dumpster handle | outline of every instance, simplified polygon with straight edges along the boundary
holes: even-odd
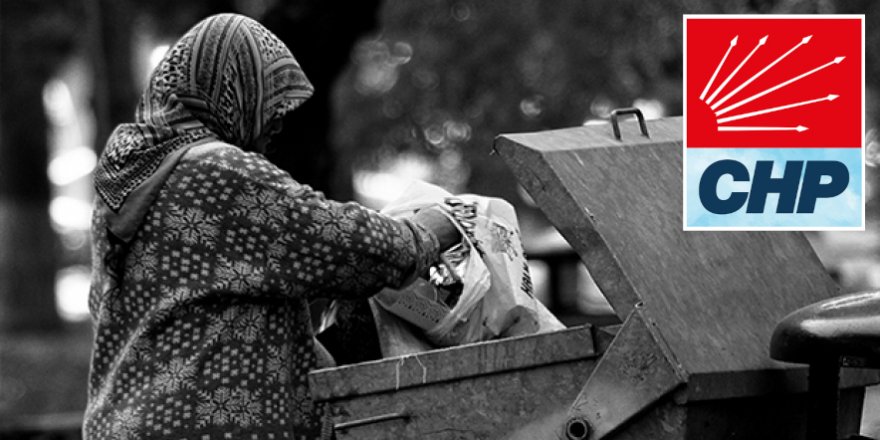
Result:
[[[334,424],[334,431],[340,431],[361,426],[372,424],[398,419],[402,419],[407,420],[412,416],[404,411],[402,412],[397,412],[385,414],[344,422]]]
[[[621,140],[621,135],[618,123],[618,116],[621,115],[633,114],[637,117],[641,132],[646,138],[650,138],[645,120],[643,114],[638,108],[633,107],[631,108],[626,108],[616,109],[611,112],[611,121],[614,135],[617,140]]]

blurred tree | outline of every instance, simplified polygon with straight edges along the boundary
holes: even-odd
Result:
[[[43,330],[57,328],[60,322],[55,308],[54,291],[57,246],[55,233],[51,227],[48,212],[50,191],[46,175],[47,161],[47,122],[42,97],[44,85],[75,45],[76,19],[79,15],[78,4],[72,1],[3,0],[0,4],[0,115],[0,330]]]
[[[660,101],[668,114],[681,109],[680,1],[646,2],[629,1],[603,2],[518,0],[514,1],[432,0],[417,3],[391,0],[382,10],[382,33],[357,45],[352,68],[345,75],[337,95],[337,141],[347,153],[356,157],[360,169],[386,169],[403,155],[414,155],[432,164],[431,180],[453,191],[470,191],[502,197],[525,208],[513,178],[500,158],[489,155],[494,137],[503,132],[542,130],[581,124],[590,119],[606,117],[613,107],[629,106],[638,98]]]
[[[271,0],[188,0],[182,2],[178,0],[156,0],[149,2],[139,2],[137,6],[138,15],[148,20],[148,31],[156,34],[160,39],[174,41],[200,20],[214,14],[229,12],[243,13],[240,6],[245,5],[261,4]]]
[[[87,16],[87,46],[94,84],[92,104],[95,115],[95,147],[98,154],[103,150],[104,142],[117,124],[131,120],[138,95],[135,80],[132,45],[134,24],[137,16],[135,5],[129,0],[83,0]]]
[[[323,191],[333,199],[352,199],[350,162],[343,157],[339,157],[331,141],[332,104],[331,99],[334,83],[349,62],[352,48],[357,40],[376,26],[376,17],[379,7],[379,0],[364,0],[356,2],[306,0],[302,1],[279,1],[269,10],[262,22],[285,43],[300,63],[315,88],[315,94],[300,108],[285,117],[284,130],[272,141],[276,150],[271,156],[273,161],[288,171],[299,181]]]
[[[388,0],[381,11],[381,32],[357,44],[352,64],[340,81],[336,95],[336,140],[344,154],[354,157],[357,169],[388,169],[403,156],[415,156],[432,165],[431,180],[453,191],[470,191],[502,197],[518,205],[521,212],[529,213],[528,205],[517,190],[517,184],[500,158],[489,154],[494,137],[500,133],[542,130],[579,125],[587,121],[606,118],[613,108],[637,105],[663,117],[682,113],[682,13],[867,13],[876,15],[877,2],[849,2],[825,0],[666,0],[647,2],[633,0],[599,1],[561,0],[553,2],[534,0],[480,1],[470,0],[429,0],[418,2]],[[876,88],[878,75],[869,75],[879,60],[868,54],[869,88]],[[879,34],[868,24],[868,45]]]

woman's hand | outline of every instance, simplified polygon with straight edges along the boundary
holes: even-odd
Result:
[[[461,234],[457,227],[453,224],[449,217],[441,207],[437,206],[433,206],[428,208],[422,209],[415,213],[412,220],[425,228],[435,234],[439,242],[440,252],[444,251],[453,246],[461,241]]]

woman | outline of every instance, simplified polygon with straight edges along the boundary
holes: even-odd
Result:
[[[85,439],[156,438],[317,439],[321,414],[311,401],[305,374],[317,365],[307,301],[315,297],[366,297],[386,286],[401,287],[423,273],[458,236],[439,208],[422,211],[411,220],[396,221],[354,204],[338,204],[299,184],[261,155],[270,137],[280,128],[281,117],[309,98],[313,89],[286,46],[258,23],[241,15],[224,14],[204,19],[182,37],[154,71],[139,104],[133,123],[119,125],[108,141],[95,176],[97,198],[93,226],[93,275],[90,305],[96,332],[84,429]]]

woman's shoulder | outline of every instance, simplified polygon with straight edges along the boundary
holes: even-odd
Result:
[[[299,186],[286,171],[282,170],[261,154],[245,151],[238,147],[222,142],[213,142],[193,147],[183,158],[179,166],[183,172],[206,173],[218,179],[233,176],[236,180],[256,185],[285,191],[289,186]]]

